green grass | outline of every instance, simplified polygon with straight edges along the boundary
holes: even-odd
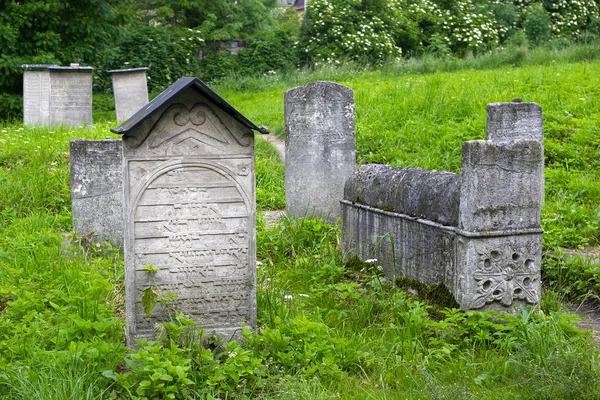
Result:
[[[120,253],[73,237],[69,250],[64,248],[65,234],[71,230],[68,140],[82,137],[100,139],[110,135],[110,111],[105,111],[107,120],[87,130],[26,128],[19,124],[0,124],[0,399],[125,398],[144,396],[151,398],[211,398],[318,399],[345,398],[384,399],[600,399],[600,355],[587,334],[579,332],[571,315],[559,312],[562,298],[599,294],[598,267],[593,260],[567,260],[559,250],[544,257],[545,284],[557,291],[545,291],[542,303],[543,314],[534,309],[510,316],[435,308],[423,300],[382,282],[377,265],[343,265],[339,250],[339,229],[318,220],[283,219],[272,228],[258,218],[257,257],[261,263],[257,272],[258,329],[247,336],[244,345],[196,341],[183,315],[165,329],[169,335],[160,343],[143,344],[139,351],[126,352],[123,333],[123,261]],[[409,67],[388,67],[382,71],[364,70],[349,66],[344,69],[303,72],[297,76],[221,84],[217,91],[257,124],[265,124],[281,136],[283,129],[283,90],[312,79],[333,79],[355,89],[359,161],[458,171],[463,140],[480,139],[485,135],[485,103],[519,98],[537,102],[544,108],[546,135],[546,201],[543,212],[545,249],[599,244],[600,190],[598,175],[600,61],[567,63],[575,50],[561,53],[539,53],[536,59],[522,58],[522,68],[492,67],[495,55],[440,67],[446,72],[430,73],[424,65],[431,60]],[[273,147],[257,139],[257,208],[274,209],[284,207],[283,168]]]

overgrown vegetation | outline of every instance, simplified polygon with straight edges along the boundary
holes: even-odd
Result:
[[[597,259],[571,260],[558,247],[583,247],[600,244],[598,155],[600,136],[597,126],[600,61],[582,61],[580,49],[557,52],[523,53],[524,68],[490,68],[489,59],[471,59],[445,67],[453,71],[417,74],[435,67],[436,60],[379,71],[351,67],[223,82],[215,90],[256,123],[268,125],[278,136],[283,134],[283,91],[313,79],[332,79],[355,89],[358,137],[357,146],[359,162],[385,162],[395,165],[459,171],[461,141],[485,138],[485,103],[520,98],[541,103],[546,120],[546,195],[543,217],[545,240],[544,277],[547,288],[540,310],[519,310],[515,316],[470,312],[441,307],[384,281],[376,264],[343,264],[339,253],[339,229],[318,220],[283,219],[270,228],[259,215],[257,223],[257,290],[258,328],[246,331],[244,343],[223,343],[197,328],[181,313],[164,326],[156,342],[142,342],[138,350],[126,351],[123,335],[123,257],[114,249],[90,244],[85,237],[71,238],[67,247],[65,233],[70,231],[69,168],[68,140],[77,137],[104,139],[115,122],[97,124],[89,130],[64,128],[30,128],[17,124],[0,124],[0,399],[197,398],[322,399],[326,398],[597,399],[600,392],[599,354],[589,335],[577,330],[574,317],[561,311],[561,297],[598,296]],[[259,209],[280,208],[284,204],[283,167],[272,147],[257,138],[257,200]]]

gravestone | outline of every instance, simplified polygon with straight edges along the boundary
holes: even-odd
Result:
[[[129,118],[148,103],[148,94],[146,72],[149,68],[133,68],[129,69],[113,70],[107,71],[112,74],[112,81],[115,104],[116,116],[118,121],[123,121]]]
[[[340,202],[343,198],[344,184],[355,169],[355,132],[354,95],[352,89],[330,82],[317,81],[286,91],[285,96],[286,161],[285,181],[286,193],[286,210],[289,215],[296,217],[315,216],[332,223],[340,216]]]
[[[87,125],[92,124],[92,74],[93,68],[72,64],[68,67],[48,65],[25,64],[20,66],[25,69],[24,78],[24,123],[34,125],[57,125],[64,124],[72,126]]]
[[[184,76],[112,132],[123,134],[123,168],[124,180],[126,315],[128,344],[133,345],[137,339],[154,337],[154,323],[168,319],[169,309],[174,308],[192,317],[200,327],[228,339],[240,337],[243,325],[254,326],[256,321],[255,266],[256,262],[254,137],[252,131],[259,129],[198,79]],[[159,303],[148,318],[144,312],[142,297],[145,290],[154,290],[164,296],[175,295],[177,299],[166,305]],[[150,274],[144,267],[151,266],[158,271]]]
[[[78,139],[70,141],[70,165],[73,230],[80,236],[86,236],[92,241],[97,243],[107,241],[116,246],[123,247],[123,193],[122,140],[118,139],[106,140],[90,140]]]

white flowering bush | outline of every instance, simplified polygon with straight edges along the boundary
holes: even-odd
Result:
[[[490,0],[492,9],[496,6],[505,7],[516,7],[518,13],[520,17],[514,20],[508,28],[517,29],[522,29],[526,19],[528,9],[530,10],[537,6],[543,6],[550,18],[550,24],[549,28],[552,35],[572,39],[577,38],[590,24],[594,19],[600,18],[600,14],[597,2],[594,0]]]
[[[317,65],[324,63],[336,64],[345,59],[374,63],[378,63],[401,55],[401,49],[396,45],[389,29],[381,18],[370,10],[361,9],[361,1],[310,0],[308,3],[302,29],[300,44],[305,62]],[[382,14],[390,10],[383,9]]]
[[[346,59],[374,64],[403,55],[409,56],[427,51],[442,55],[452,52],[461,55],[468,52],[479,53],[496,47],[519,31],[524,31],[532,43],[544,43],[553,36],[575,40],[588,26],[595,24],[600,26],[599,11],[595,0],[309,0],[298,45],[303,63],[316,65],[324,63],[336,64]]]
[[[499,26],[493,13],[491,10],[476,6],[473,1],[468,0],[453,1],[453,7],[443,11],[444,15],[442,26],[442,30],[445,39],[452,50],[457,53],[462,54],[468,51],[475,53],[487,50],[498,45],[499,41]]]

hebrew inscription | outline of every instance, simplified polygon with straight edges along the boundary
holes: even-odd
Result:
[[[144,336],[152,334],[154,322],[159,318],[160,309],[156,309],[152,318],[146,318],[141,302],[142,291],[152,283],[144,266],[151,264],[160,271],[155,274],[156,288],[164,294],[168,292],[177,296],[174,306],[200,323],[204,329],[216,328],[239,327],[243,321],[251,317],[251,304],[250,299],[254,276],[249,269],[249,213],[247,201],[234,180],[222,172],[209,166],[181,166],[162,174],[149,184],[140,197],[135,209],[134,224],[136,297],[135,314],[138,333]]]
[[[54,124],[59,124],[63,123],[68,125],[91,124],[92,120],[92,72],[91,71],[51,71],[50,76],[50,84],[52,89],[50,95],[50,122]]]

